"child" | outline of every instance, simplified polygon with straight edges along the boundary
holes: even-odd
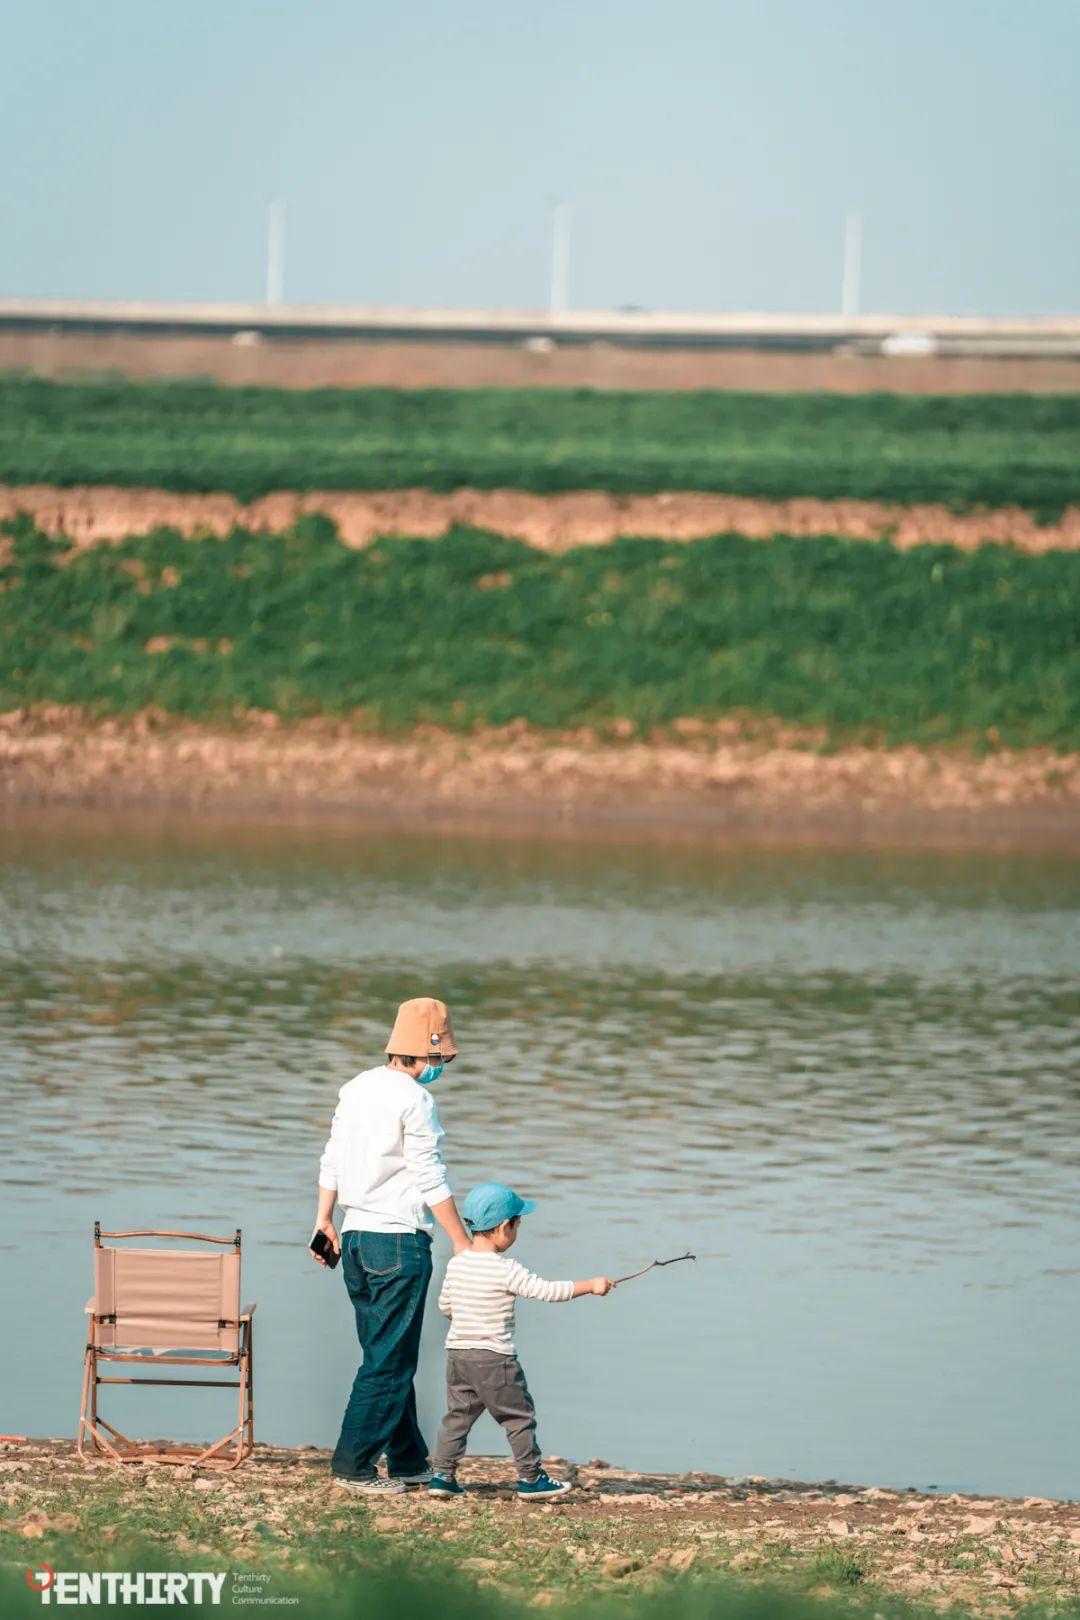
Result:
[[[606,1295],[615,1283],[602,1276],[583,1281],[544,1281],[505,1255],[517,1238],[520,1218],[537,1207],[501,1183],[485,1183],[473,1189],[465,1200],[462,1218],[473,1234],[473,1247],[454,1256],[449,1262],[437,1304],[452,1320],[446,1342],[448,1406],[432,1461],[434,1475],[428,1486],[429,1494],[447,1499],[466,1495],[455,1474],[473,1424],[485,1408],[501,1425],[509,1438],[518,1474],[518,1496],[525,1501],[543,1501],[566,1494],[573,1486],[551,1479],[540,1466],[541,1451],[535,1439],[536,1411],[512,1342],[516,1297],[559,1303],[587,1294]]]

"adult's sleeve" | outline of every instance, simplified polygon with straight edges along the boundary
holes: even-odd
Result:
[[[529,1271],[519,1263],[512,1261],[507,1272],[506,1284],[510,1291],[519,1297],[538,1300],[544,1302],[566,1302],[572,1299],[574,1286],[573,1281],[551,1281],[544,1279]]]
[[[318,1185],[324,1190],[337,1191],[339,1184],[339,1169],[343,1132],[341,1120],[342,1111],[340,1103],[335,1110],[331,1127],[331,1133],[320,1160]]]
[[[434,1102],[426,1092],[422,1092],[409,1106],[403,1120],[403,1148],[406,1165],[413,1183],[424,1202],[430,1207],[443,1202],[452,1196],[442,1159],[440,1145],[444,1133],[439,1122]]]

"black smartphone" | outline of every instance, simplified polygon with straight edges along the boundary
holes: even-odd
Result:
[[[338,1265],[340,1258],[340,1253],[334,1249],[333,1245],[325,1233],[321,1231],[316,1231],[310,1244],[311,1251],[324,1260],[327,1267],[332,1270]]]

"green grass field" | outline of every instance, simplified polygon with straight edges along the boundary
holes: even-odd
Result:
[[[361,723],[388,732],[432,721],[463,730],[522,719],[544,729],[631,720],[639,735],[687,716],[714,718],[735,712],[825,729],[837,740],[859,734],[891,743],[959,740],[1075,747],[1080,739],[1080,553],[1030,555],[991,545],[969,554],[942,545],[901,552],[886,543],[776,538],[767,543],[726,535],[690,543],[629,540],[552,555],[494,535],[459,529],[440,541],[387,538],[360,552],[343,547],[326,518],[308,517],[278,536],[236,531],[223,540],[190,541],[169,530],[66,556],[66,544],[15,523],[0,583],[0,708],[52,701],[123,714],[153,704],[178,715],[225,719],[238,709],[271,709],[287,718],[361,711]]]
[[[689,1488],[703,1479],[611,1478],[586,1483],[557,1510],[524,1509],[506,1489],[510,1476],[504,1463],[472,1459],[465,1468],[470,1496],[450,1505],[419,1493],[378,1501],[331,1487],[325,1452],[263,1454],[234,1473],[207,1477],[165,1467],[85,1466],[69,1443],[31,1442],[5,1451],[9,1472],[0,1503],[0,1614],[39,1611],[42,1600],[25,1585],[24,1570],[228,1571],[221,1608],[232,1608],[233,1579],[246,1571],[262,1575],[255,1592],[276,1603],[295,1595],[302,1615],[392,1617],[396,1620],[513,1620],[540,1606],[573,1620],[912,1620],[941,1614],[996,1620],[1004,1614],[1080,1620],[1075,1511],[1050,1501],[1035,1509],[1000,1500],[912,1497],[905,1492],[798,1498],[787,1491],[746,1492],[738,1483],[703,1492]],[[984,1506],[1006,1514],[1005,1520],[970,1511]]]
[[[0,482],[117,484],[183,491],[227,491],[246,499],[272,490],[509,487],[543,492],[583,488],[616,492],[711,491],[762,497],[856,497],[901,503],[936,501],[960,507],[1020,504],[1048,518],[1080,499],[1080,396],[864,396],[476,390],[410,392],[390,390],[292,392],[197,383],[51,382],[9,376],[0,379]]]
[[[283,1612],[310,1620],[354,1620],[358,1616],[394,1616],[396,1620],[519,1620],[538,1611],[526,1591],[515,1597],[485,1588],[451,1569],[417,1570],[400,1561],[374,1561],[365,1569],[352,1548],[343,1547],[337,1561],[331,1544],[319,1548],[324,1561],[320,1569],[284,1580],[267,1571],[257,1553],[240,1566],[202,1555],[164,1559],[155,1547],[137,1548],[122,1568],[133,1570],[205,1570],[224,1572],[220,1603],[185,1598],[185,1609],[211,1613],[231,1612],[238,1604],[247,1612]],[[823,1583],[813,1595],[770,1586],[755,1588],[729,1581],[695,1582],[643,1592],[613,1589],[608,1596],[544,1593],[546,1612],[579,1620],[934,1620],[935,1612],[883,1594],[829,1595]],[[29,1589],[24,1572],[10,1567],[0,1572],[0,1599],[6,1616],[39,1614],[43,1599]],[[50,1569],[79,1573],[118,1568],[114,1553],[104,1558],[88,1546]],[[1076,1604],[1028,1605],[1021,1612],[1026,1620],[1078,1620]],[[82,1604],[83,1613],[131,1614],[131,1604],[106,1601],[107,1585],[97,1587],[102,1601]],[[22,1557],[26,1568],[37,1571],[44,1561],[29,1547]],[[949,1612],[960,1620],[971,1610],[953,1608]]]

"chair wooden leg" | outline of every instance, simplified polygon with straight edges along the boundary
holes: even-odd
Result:
[[[89,1343],[85,1351],[81,1406],[76,1449],[79,1457],[105,1455],[114,1462],[129,1460],[112,1442],[110,1435],[132,1452],[134,1448],[131,1441],[100,1416],[98,1409],[98,1365],[96,1348]]]
[[[246,1455],[247,1427],[247,1406],[250,1371],[250,1351],[246,1347],[241,1356],[238,1399],[238,1422],[235,1455],[233,1466],[239,1466]]]
[[[92,1363],[90,1385],[90,1419],[93,1433],[95,1437],[95,1448],[99,1449],[97,1438],[99,1418],[98,1407],[98,1395],[99,1391],[98,1378],[98,1360],[96,1347],[92,1354]]]
[[[85,1352],[81,1405],[76,1450],[81,1458],[104,1455],[112,1462],[169,1462],[195,1468],[201,1466],[235,1469],[252,1454],[254,1447],[254,1410],[252,1326],[247,1322],[240,1344],[237,1387],[238,1391],[237,1424],[226,1434],[206,1448],[177,1446],[162,1450],[134,1442],[102,1417],[98,1410],[98,1361],[96,1348],[89,1343]],[[106,1382],[175,1382],[169,1380],[107,1379]]]
[[[92,1346],[88,1344],[84,1356],[84,1367],[76,1450],[80,1457],[86,1457],[86,1432],[88,1424],[88,1404],[91,1375],[95,1372],[93,1350]]]
[[[250,1456],[254,1448],[254,1363],[253,1340],[253,1324],[249,1323],[248,1329],[247,1350],[247,1439],[245,1456]]]
[[[225,1445],[229,1439],[234,1439],[234,1450],[231,1458],[224,1466],[231,1470],[236,1468],[252,1454],[254,1447],[253,1353],[250,1325],[242,1347],[239,1370],[238,1421],[235,1430],[203,1455],[198,1461],[208,1461],[212,1453]]]

